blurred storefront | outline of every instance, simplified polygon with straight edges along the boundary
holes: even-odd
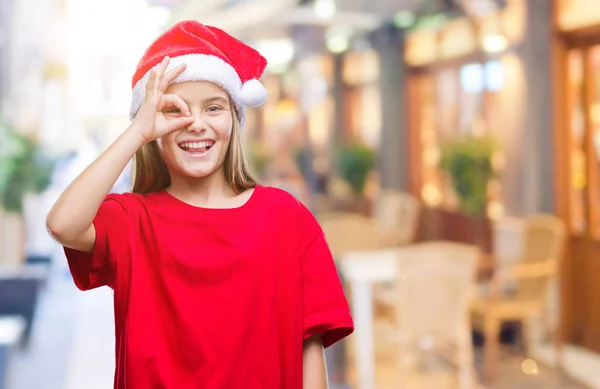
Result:
[[[249,146],[252,165],[261,179],[277,186],[284,186],[288,190],[308,202],[308,190],[324,191],[321,177],[326,174],[329,166],[328,152],[330,131],[332,121],[333,99],[331,94],[332,76],[332,58],[316,53],[307,56],[283,72],[278,69],[270,70],[263,80],[269,91],[269,99],[264,106],[249,115],[251,121],[246,125],[245,136]]]
[[[426,230],[421,232],[421,238],[444,238],[473,241],[493,251],[492,227],[494,220],[542,212],[556,214],[569,224],[570,238],[561,266],[560,303],[561,339],[567,350],[563,355],[563,368],[585,381],[593,383],[593,378],[586,377],[581,366],[597,358],[600,348],[600,286],[595,278],[599,271],[597,259],[600,254],[600,31],[600,8],[595,0],[523,1],[506,1],[505,7],[485,15],[455,18],[441,22],[439,28],[414,31],[407,34],[405,58],[408,69],[408,111],[411,147],[409,185],[410,191],[421,198],[427,206],[424,212]],[[468,133],[492,136],[500,145],[493,159],[499,178],[491,181],[488,190],[487,218],[482,221],[467,217],[458,210],[457,199],[439,165],[441,150],[445,141]],[[484,230],[480,236],[473,236],[478,229]]]
[[[340,136],[348,140],[363,142],[373,148],[377,148],[380,142],[381,128],[381,119],[379,115],[373,114],[381,111],[381,95],[379,89],[380,66],[378,53],[372,49],[362,51],[355,51],[347,54],[344,59],[342,70],[342,79],[344,87],[343,98],[343,105],[345,109],[343,132]]]
[[[600,284],[596,281],[599,272],[598,261],[600,254],[600,61],[600,10],[595,0],[559,0],[554,24],[555,34],[555,57],[554,61],[556,89],[563,92],[553,94],[555,105],[555,125],[557,158],[556,169],[558,179],[557,186],[557,212],[568,224],[570,235],[569,247],[563,272],[564,285],[563,302],[563,336],[569,341],[600,353]]]
[[[297,46],[310,51],[310,55],[296,55],[284,72],[270,71],[268,77],[271,92],[269,102],[260,112],[262,119],[256,131],[276,154],[290,155],[289,150],[310,145],[315,157],[313,164],[316,174],[335,178],[334,148],[347,144],[362,144],[378,153],[378,180],[381,187],[409,192],[422,200],[426,206],[421,239],[443,238],[470,241],[477,240],[487,251],[491,251],[490,221],[508,215],[520,215],[539,210],[551,210],[552,204],[540,204],[537,194],[553,187],[551,180],[535,186],[542,158],[539,153],[526,156],[524,143],[549,136],[550,125],[535,122],[535,102],[531,102],[535,86],[527,77],[535,66],[531,64],[534,54],[527,52],[533,41],[527,38],[526,1],[512,0],[499,9],[491,8],[474,15],[449,15],[444,8],[420,17],[413,12],[398,12],[394,20],[388,19],[372,29],[357,33],[345,41],[341,33],[336,40],[327,35],[331,31],[319,26],[312,28],[321,39],[307,39],[291,32]],[[489,184],[487,212],[483,219],[466,217],[458,209],[456,197],[445,174],[439,168],[441,149],[444,142],[465,134],[491,137],[500,146],[492,157],[498,177]],[[406,22],[408,15],[421,18],[420,26],[414,29],[416,21]],[[544,127],[532,135],[526,133],[527,126]],[[484,236],[473,237],[473,230],[484,231]],[[534,166],[524,173],[523,164]],[[288,166],[280,160],[277,166]]]
[[[417,150],[413,156],[413,178],[411,187],[429,206],[456,207],[456,200],[438,167],[441,145],[447,140],[465,133],[486,134],[506,134],[505,121],[500,117],[502,100],[500,94],[507,89],[505,85],[506,59],[510,54],[505,53],[507,42],[492,48],[493,52],[489,53],[478,43],[487,39],[485,30],[477,32],[476,21],[460,18],[449,23],[440,30],[423,30],[408,35],[407,42],[406,60],[410,67],[409,95],[412,133],[416,139]],[[489,202],[489,215],[496,216],[502,213],[504,207],[501,195],[501,185],[494,185]],[[497,20],[497,14],[490,17]]]
[[[549,19],[532,11],[540,5],[520,0],[465,2],[491,5],[475,9],[426,5],[426,12],[400,10],[374,22],[362,18],[363,28],[335,28],[335,20],[309,21],[305,16],[312,11],[308,5],[292,6],[279,17],[282,25],[256,28],[250,22],[234,30],[255,43],[276,65],[269,67],[266,78],[271,95],[265,108],[250,111],[255,125],[248,125],[246,136],[255,141],[254,156],[277,171],[275,175],[306,175],[299,151],[308,149],[314,157],[312,165],[313,180],[335,177],[335,148],[345,144],[361,144],[378,153],[378,180],[381,187],[409,192],[422,200],[426,206],[425,230],[420,233],[422,239],[441,238],[474,241],[491,251],[490,220],[540,211],[554,212],[552,167],[544,164],[545,154],[551,147],[551,123],[536,117],[552,108],[542,96],[550,94],[550,68],[538,68],[549,51],[549,44],[538,42],[545,37],[534,34],[531,21],[546,26]],[[439,167],[441,150],[445,142],[466,134],[488,137],[499,145],[492,156],[497,177],[487,187],[487,205],[483,217],[467,217],[459,211],[458,202],[447,176]],[[533,152],[525,146],[541,139],[545,141]],[[217,15],[210,19],[225,24],[225,18]],[[311,188],[327,186],[308,180]],[[473,230],[485,232],[482,236],[473,237]]]

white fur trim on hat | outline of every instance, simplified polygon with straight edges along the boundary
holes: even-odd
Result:
[[[229,64],[216,56],[203,54],[189,54],[176,57],[170,59],[170,63],[167,70],[171,69],[183,63],[187,65],[186,70],[175,79],[172,83],[177,83],[189,81],[210,81],[220,86],[228,92],[235,106],[241,127],[245,120],[245,106],[257,106],[262,104],[266,99],[266,90],[258,80],[251,80],[246,82],[243,87],[239,76],[233,67]],[[146,85],[152,70],[149,70],[135,85],[133,89],[131,106],[130,111],[130,119],[134,118],[145,98]]]

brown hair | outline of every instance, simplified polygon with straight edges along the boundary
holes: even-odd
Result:
[[[136,153],[134,159],[133,182],[132,193],[145,194],[157,192],[167,189],[171,185],[170,175],[165,162],[161,154],[156,141],[152,141],[141,147]],[[237,193],[241,193],[256,186],[256,182],[250,173],[242,142],[240,131],[241,129],[237,113],[233,105],[234,104],[230,104],[233,120],[233,126],[229,146],[225,157],[224,166],[225,178],[232,188]]]

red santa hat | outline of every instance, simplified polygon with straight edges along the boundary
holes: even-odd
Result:
[[[219,29],[201,24],[195,21],[183,21],[175,25],[156,39],[145,52],[138,65],[132,80],[133,93],[130,114],[131,119],[135,116],[144,100],[147,80],[153,67],[161,62],[166,55],[170,57],[169,69],[183,63],[187,65],[186,70],[175,79],[173,83],[189,81],[209,81],[218,85],[227,91],[235,106],[241,126],[244,122],[246,106],[256,107],[262,105],[266,101],[267,91],[259,81],[268,61],[257,51]]]

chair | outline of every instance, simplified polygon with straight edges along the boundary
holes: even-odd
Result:
[[[346,212],[335,212],[321,213],[317,215],[320,224],[323,229],[329,245],[335,257],[339,258],[345,253],[351,251],[372,250],[382,248],[389,248],[404,245],[412,242],[416,234],[420,209],[420,202],[410,194],[392,191],[384,191],[378,198],[375,204],[374,217],[370,218],[356,213]]]
[[[546,315],[546,298],[552,281],[556,278],[560,257],[563,251],[566,238],[566,227],[560,219],[551,215],[533,215],[524,220],[522,241],[523,249],[519,260],[497,267],[490,283],[488,294],[475,300],[472,307],[472,318],[475,326],[483,332],[485,338],[484,351],[485,374],[488,380],[495,378],[499,353],[499,343],[498,338],[502,323],[509,321],[517,321],[522,324],[525,350],[528,354],[532,345],[531,330],[532,319]],[[554,341],[559,354],[560,346],[558,339],[558,327],[554,325]]]
[[[477,265],[481,254],[476,246],[459,243],[443,242],[426,242],[407,246],[398,250],[398,275],[386,300],[393,309],[394,313],[392,322],[380,327],[380,334],[384,336],[387,344],[394,344],[396,352],[400,379],[406,386],[412,370],[418,366],[423,354],[436,354],[443,357],[457,366],[460,389],[471,389],[477,387],[477,382],[474,364],[469,311],[474,295]]]
[[[323,214],[319,216],[319,222],[322,228],[334,258],[338,259],[345,253],[352,251],[374,250],[385,247],[390,238],[375,222],[374,220],[359,214],[347,212],[337,212],[333,213]]]
[[[380,229],[391,237],[387,243],[391,246],[400,246],[412,243],[415,238],[418,226],[421,208],[421,204],[419,200],[408,193],[391,190],[383,190],[375,203],[374,212],[374,217]]]
[[[418,227],[421,208],[421,202],[416,198],[408,193],[392,190],[382,190],[378,196],[374,208],[374,215],[375,223],[385,236],[382,243],[386,247],[395,247],[404,246],[413,243],[415,239]],[[378,315],[386,315],[389,308],[386,303],[380,304],[380,295],[384,295],[389,294],[390,284],[378,284],[374,286],[373,294],[375,309]]]

